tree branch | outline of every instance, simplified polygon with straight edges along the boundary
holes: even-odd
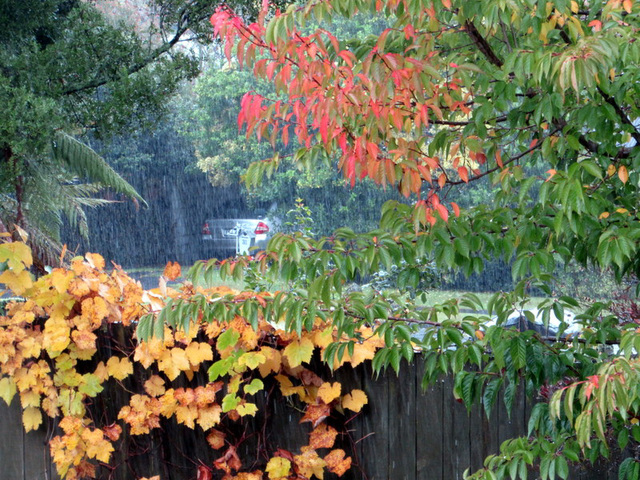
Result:
[[[602,90],[600,86],[598,86],[597,89],[600,94],[607,103],[613,107],[616,113],[619,117],[621,119],[622,123],[632,127],[632,131],[631,135],[638,145],[640,145],[640,133],[624,111],[621,107],[612,96]]]
[[[198,15],[192,21],[187,14],[181,16],[180,22],[173,37],[151,52],[146,58],[139,62],[130,65],[127,69],[127,75],[133,75],[151,64],[174,47],[180,41],[182,37],[190,28],[192,24],[205,20],[208,16],[208,12],[202,11],[194,12]],[[98,88],[114,80],[112,76],[107,74],[82,84],[65,89],[62,93],[64,95],[71,95]]]
[[[477,29],[474,24],[471,20],[467,20],[464,25],[467,33],[472,40],[488,61],[499,68],[503,67],[503,61],[497,56],[488,42],[480,33]]]

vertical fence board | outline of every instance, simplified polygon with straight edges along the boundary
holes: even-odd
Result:
[[[416,367],[415,363],[408,365],[403,362],[398,375],[391,371],[385,376],[388,383],[389,405],[389,428],[388,433],[389,469],[389,478],[400,480],[415,480],[416,476]]]
[[[394,415],[394,412],[390,411],[390,404],[386,379],[386,375],[382,375],[376,381],[370,363],[363,368],[362,386],[369,399],[362,416],[363,431],[369,435],[361,441],[361,458],[365,468],[367,480],[389,480],[389,454],[388,434],[389,430],[389,414]],[[387,375],[392,374],[388,371]]]
[[[442,426],[444,432],[443,439],[443,462],[442,479],[454,479],[456,475],[456,466],[458,462],[457,456],[459,452],[456,451],[455,444],[455,439],[453,434],[454,422],[454,413],[453,406],[454,402],[452,392],[454,383],[452,377],[446,377],[442,379],[443,396],[442,403],[443,407]]]
[[[48,439],[44,430],[30,432],[24,435],[24,470],[25,480],[51,480],[51,467],[48,444]]]
[[[444,405],[448,405],[452,413],[452,427],[450,434],[452,437],[453,451],[455,452],[452,479],[461,480],[464,470],[468,468],[471,462],[470,431],[470,419],[469,414],[464,404],[454,400],[452,391],[448,391],[449,395],[449,402]],[[450,383],[453,384],[453,379]]]
[[[4,401],[0,401],[0,465],[3,480],[27,480],[24,476],[24,437],[21,416],[21,410],[18,399],[16,396],[10,406],[7,406]]]
[[[416,467],[418,480],[429,480],[443,477],[443,440],[446,433],[443,420],[443,382],[439,380],[428,386],[427,390],[419,396],[419,405],[416,409],[417,439]]]

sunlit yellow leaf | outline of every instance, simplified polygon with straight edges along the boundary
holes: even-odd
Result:
[[[314,346],[312,342],[309,338],[304,338],[300,340],[294,340],[283,350],[283,355],[288,361],[290,367],[295,367],[300,365],[304,362],[310,362],[313,352]]]
[[[10,404],[16,392],[16,386],[14,381],[9,377],[5,377],[0,380],[0,397],[4,400],[7,405],[11,405]]]
[[[212,347],[208,343],[200,342],[192,342],[186,347],[185,352],[189,362],[196,369],[202,362],[209,361],[213,360],[213,352]]]
[[[205,431],[219,424],[220,422],[222,410],[221,405],[214,404],[210,406],[205,408],[200,408],[198,411],[198,423]]]
[[[334,382],[332,385],[329,381],[322,384],[318,390],[317,395],[324,403],[329,404],[335,399],[339,397],[341,392],[341,384],[338,382]]]
[[[244,416],[251,415],[249,416],[254,416],[257,411],[258,410],[256,405],[252,403],[243,403],[237,406],[236,410],[241,417]]]
[[[111,357],[107,362],[107,370],[109,375],[119,380],[122,380],[133,373],[133,365],[127,357]]]
[[[26,432],[30,431],[35,430],[41,425],[42,421],[42,414],[39,408],[33,407],[27,407],[23,412],[23,424]]]
[[[289,474],[291,470],[291,463],[289,460],[282,457],[274,457],[269,460],[265,469],[268,474],[269,480],[280,480],[288,478]]]
[[[363,406],[368,403],[368,399],[366,394],[363,390],[355,389],[351,391],[351,393],[346,395],[342,397],[342,407],[351,410],[355,412],[360,412]]]
[[[282,360],[280,351],[270,347],[262,347],[259,352],[265,357],[265,361],[258,366],[261,376],[265,377],[273,372],[278,373],[281,368],[281,362]]]
[[[157,375],[152,375],[144,384],[144,388],[147,393],[151,396],[156,397],[164,394],[166,390],[164,384],[164,380]]]

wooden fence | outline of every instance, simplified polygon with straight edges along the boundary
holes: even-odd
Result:
[[[502,441],[526,432],[526,420],[532,404],[521,393],[517,396],[512,415],[508,416],[504,408],[498,405],[488,421],[482,410],[475,407],[470,413],[452,397],[452,379],[445,379],[423,391],[420,386],[421,370],[419,365],[404,365],[399,376],[390,371],[375,380],[369,367],[340,369],[338,377],[346,387],[366,390],[370,400],[363,413],[346,421],[346,434],[340,440],[346,451],[351,450],[355,467],[342,478],[349,480],[456,480],[462,478],[464,470],[481,468],[484,457],[497,452]],[[147,445],[142,445],[136,458],[115,458],[122,468],[111,471],[100,470],[99,479],[133,480],[140,476],[160,475],[163,480],[195,480],[198,461],[210,465],[216,454],[206,446],[201,432],[193,431],[177,436],[165,428],[162,435],[170,438],[171,449],[162,447],[162,440],[152,436]],[[0,480],[51,480],[57,478],[47,453],[45,429],[24,435],[18,403],[15,398],[10,409],[0,401]],[[310,424],[297,424],[300,414],[282,399],[270,403],[267,417],[253,419],[254,425],[268,432],[269,448],[282,448],[296,453],[299,447],[307,443]],[[585,469],[578,467],[573,468],[570,478],[581,480],[600,480],[617,479],[617,466],[612,462]],[[250,439],[242,446],[241,459],[255,458],[259,449]],[[327,474],[324,479],[335,478],[333,474]]]

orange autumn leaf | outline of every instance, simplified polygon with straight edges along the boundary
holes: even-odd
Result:
[[[628,170],[627,170],[626,166],[623,165],[618,168],[618,175],[619,179],[624,183],[622,184],[626,184],[629,178]]]
[[[114,423],[111,423],[113,424],[103,427],[103,429],[104,433],[109,440],[113,441],[117,441],[119,438],[122,432],[122,428],[118,425]]]
[[[334,449],[329,454],[324,457],[327,467],[331,472],[341,477],[345,472],[351,468],[352,461],[351,457],[345,457],[345,452],[341,449]]]
[[[363,391],[355,388],[352,392],[342,397],[342,407],[348,409],[357,413],[361,411],[364,405],[368,404],[368,399],[366,393]]]
[[[332,427],[325,424],[321,424],[311,432],[310,437],[309,446],[314,449],[325,448],[332,448],[335,442],[338,433],[336,429]]]
[[[312,476],[316,476],[317,478],[322,480],[326,463],[318,454],[315,450],[309,447],[302,447],[302,454],[294,456],[294,461],[297,473],[304,478],[310,479]]]
[[[318,390],[317,395],[324,403],[329,404],[335,399],[339,397],[341,392],[341,385],[339,382],[335,382],[332,384],[328,382],[324,382]]]
[[[178,262],[174,262],[168,261],[164,269],[163,275],[170,280],[174,281],[181,276],[181,267]]]
[[[225,445],[225,433],[216,429],[212,429],[208,435],[207,435],[206,439],[209,444],[213,449],[217,450],[221,448]]]
[[[92,267],[98,270],[103,270],[105,267],[105,263],[104,259],[101,255],[92,253],[87,253],[85,256],[87,263]]]
[[[331,409],[329,405],[323,404],[309,404],[305,410],[305,414],[300,421],[300,423],[311,422],[314,427],[316,427],[330,415]]]

